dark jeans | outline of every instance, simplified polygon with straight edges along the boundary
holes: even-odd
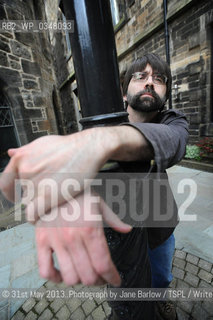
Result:
[[[110,250],[112,258],[119,272],[122,279],[121,288],[151,288],[151,273],[148,254],[148,243],[146,230],[142,228],[135,228],[128,234],[124,234],[118,233],[109,228],[105,228],[105,233]],[[146,301],[125,301],[110,301],[108,302],[119,320],[155,320],[154,302]]]

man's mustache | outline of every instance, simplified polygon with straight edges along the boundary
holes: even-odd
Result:
[[[137,99],[142,95],[147,94],[151,94],[153,97],[158,99],[159,97],[155,91],[151,88],[147,87],[149,88],[147,88],[144,90],[140,91],[136,94],[134,96],[135,99]]]

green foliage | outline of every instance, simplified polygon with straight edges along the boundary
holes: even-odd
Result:
[[[196,145],[187,145],[186,148],[186,152],[185,157],[186,159],[190,159],[199,161],[201,160],[200,151],[200,147],[199,147]]]

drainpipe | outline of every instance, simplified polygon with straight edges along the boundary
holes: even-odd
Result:
[[[109,1],[92,0],[63,0],[63,6],[65,15],[67,20],[74,20],[74,32],[69,34],[71,44],[73,60],[78,88],[78,94],[83,118],[80,121],[84,129],[93,126],[109,124],[118,124],[127,120],[128,114],[124,111],[123,100],[121,93],[117,57],[111,13]]]
[[[166,60],[169,66],[170,66],[170,55],[169,38],[168,26],[167,19],[167,0],[163,0],[164,10],[164,22],[165,38],[166,55]],[[169,107],[171,110],[172,106],[172,98],[171,93],[170,91],[169,100]]]

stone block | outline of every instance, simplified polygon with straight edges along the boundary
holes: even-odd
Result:
[[[37,320],[37,315],[32,311],[30,311],[25,317],[24,319],[27,320]]]
[[[180,259],[183,259],[183,261],[186,257],[186,252],[185,252],[181,250],[177,250],[176,248],[174,256]]]
[[[179,279],[182,280],[184,279],[185,272],[183,270],[176,267],[173,267],[172,272],[172,273],[174,277]]]
[[[60,299],[58,298],[54,300],[50,305],[50,307],[55,314],[65,303],[65,300],[64,299]]]
[[[38,125],[39,131],[49,131],[51,129],[49,120],[41,120],[43,121],[38,121]]]
[[[196,266],[188,262],[187,263],[185,269],[185,271],[189,271],[188,272],[193,274],[196,275],[197,275],[199,268]]]
[[[190,314],[192,310],[194,303],[191,301],[179,301],[177,304],[178,308],[179,307],[186,312]]]
[[[23,320],[25,317],[24,313],[19,310],[15,313],[15,315],[10,319],[13,320]]]
[[[98,320],[105,319],[106,317],[105,313],[101,305],[99,307],[92,312],[92,316],[94,320]]]
[[[1,51],[0,52],[0,65],[3,66],[9,66],[7,54],[5,52]]]
[[[4,40],[3,42],[1,38],[0,41],[0,50],[7,52],[10,52],[10,48],[8,44],[8,42],[7,44]]]
[[[19,58],[15,56],[14,56],[11,54],[8,55],[9,59],[14,61],[19,62]]]
[[[81,304],[82,303],[80,299],[73,297],[75,298],[69,299],[66,301],[66,304],[69,308],[72,313],[78,308]]]
[[[28,312],[35,306],[36,302],[37,301],[33,298],[29,298],[31,299],[26,300],[24,304],[23,303],[22,308],[26,313],[30,313]]]
[[[22,67],[24,72],[28,74],[33,74],[31,75],[39,76],[41,75],[41,71],[39,66],[36,62],[32,62],[22,59]]]
[[[20,57],[24,59],[28,59],[31,60],[31,54],[29,49],[22,44],[14,40],[11,40],[11,47],[12,53],[16,56]]]
[[[213,305],[212,301],[203,301],[202,303],[202,307],[211,315],[213,315]]]
[[[38,85],[37,82],[30,80],[24,80],[24,88],[29,89],[38,89]]]
[[[70,320],[70,312],[66,305],[65,305],[57,312],[56,316],[59,320],[61,319],[66,320]]]
[[[4,80],[9,86],[14,87],[21,87],[22,85],[22,83],[20,75],[18,71],[7,69],[9,68],[0,67],[0,71],[2,79],[4,79]]]
[[[199,267],[203,269],[208,272],[210,272],[212,268],[212,264],[204,260],[200,259],[198,264],[198,268]]]
[[[36,319],[41,320],[52,320],[53,316],[53,313],[48,309],[47,309]]]
[[[195,305],[194,303],[194,307],[191,316],[192,314],[192,317],[196,320],[207,319],[208,314],[204,308],[202,307],[200,303],[196,303]]]
[[[186,262],[182,259],[178,258],[175,257],[173,261],[173,265],[176,267],[184,270]]]
[[[71,319],[74,320],[85,319],[85,315],[81,307],[77,308],[71,315]]]
[[[35,107],[40,107],[44,106],[45,102],[44,103],[44,98],[38,95],[34,95],[33,98],[33,100]]]
[[[199,258],[191,254],[187,254],[186,261],[187,261],[195,265],[198,265]]]
[[[84,311],[87,317],[96,307],[96,305],[94,301],[95,300],[88,300],[90,299],[86,300],[82,305],[82,308]]]
[[[189,317],[187,313],[178,307],[177,306],[176,310],[178,317],[179,320],[189,320]]]
[[[211,283],[213,278],[213,275],[210,273],[202,269],[201,269],[198,274],[199,278],[207,282],[207,283]]]
[[[48,303],[46,299],[44,298],[38,302],[35,306],[34,308],[37,314],[38,312],[39,316],[48,306]]]
[[[186,277],[185,275],[184,281],[186,282],[193,287],[197,288],[195,287],[197,287],[199,282],[199,278],[196,276],[192,274],[187,272]]]
[[[10,65],[12,69],[19,70],[21,69],[21,65],[17,62],[13,61],[10,61]]]

